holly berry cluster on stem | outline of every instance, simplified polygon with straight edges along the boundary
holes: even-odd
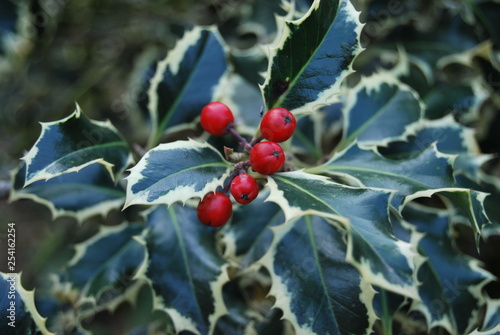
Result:
[[[232,149],[225,148],[226,157],[232,160],[238,160],[234,164],[234,170],[229,177],[223,190],[206,194],[197,206],[197,216],[201,223],[213,227],[219,227],[225,224],[230,218],[232,214],[232,201],[226,193],[230,192],[235,201],[241,204],[247,204],[251,202],[259,195],[259,183],[246,171],[251,167],[254,171],[264,175],[272,174],[282,169],[285,162],[285,154],[279,142],[284,142],[292,136],[296,127],[296,119],[291,112],[283,108],[274,108],[268,111],[263,117],[260,124],[260,130],[261,136],[254,138],[250,143],[238,133],[234,127],[234,116],[230,108],[221,102],[211,102],[202,109],[201,113],[200,122],[204,130],[215,136],[220,136],[231,134],[238,139],[246,154],[234,154]]]

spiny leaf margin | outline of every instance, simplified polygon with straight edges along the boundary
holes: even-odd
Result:
[[[362,50],[359,39],[363,25],[359,21],[359,14],[349,0],[341,0],[336,2],[315,0],[310,7],[308,12],[300,19],[293,21],[288,21],[284,18],[279,19],[283,21],[278,25],[282,27],[280,39],[276,46],[270,50],[269,63],[265,83],[260,87],[267,108],[282,107],[298,112],[312,112],[323,105],[327,105],[330,98],[340,92],[340,86],[343,79],[353,72],[352,63],[356,55]],[[290,48],[296,56],[299,52],[304,58],[304,63],[298,64],[298,70],[293,68]],[[310,78],[318,77],[321,73],[325,78],[307,83]],[[351,33],[353,38],[345,42],[342,38]],[[329,76],[324,76],[325,68],[334,72]],[[303,45],[314,36],[318,37],[309,45]],[[309,65],[313,61],[319,62],[315,67]],[[298,96],[288,99],[291,92]],[[322,61],[330,60],[327,65]],[[343,34],[338,33],[343,30],[347,32]],[[315,94],[309,94],[312,89]],[[327,41],[330,37],[334,41]],[[342,55],[335,55],[337,51]],[[337,62],[338,57],[342,60]]]
[[[95,215],[99,215],[103,217],[112,210],[116,210],[123,206],[125,199],[125,191],[120,184],[115,184],[103,166],[99,164],[95,164],[84,167],[78,172],[73,172],[58,176],[47,181],[39,180],[23,188],[26,164],[23,161],[20,166],[11,171],[11,187],[8,202],[13,202],[22,199],[29,199],[46,207],[50,210],[53,220],[60,217],[65,216],[73,217],[80,223],[89,218]],[[97,198],[95,192],[92,196],[83,194],[82,191],[94,191],[108,199]],[[81,198],[89,202],[90,206],[84,207]],[[58,187],[63,187],[56,192],[53,191]],[[79,208],[74,208],[74,204],[78,204]],[[72,196],[74,202],[69,202]],[[52,194],[53,198],[47,197]],[[85,175],[90,179],[86,180]],[[65,190],[64,194],[61,190]]]
[[[131,153],[126,142],[118,131],[109,121],[99,121],[88,119],[82,112],[80,107],[77,103],[75,111],[67,117],[57,121],[41,123],[42,127],[41,134],[31,149],[22,159],[27,165],[24,187],[38,180],[47,180],[67,173],[76,172],[87,166],[96,163],[103,165],[109,173],[113,180],[121,175],[127,166],[133,161]],[[80,133],[72,129],[66,131],[63,127],[70,123],[82,128]],[[53,130],[60,133],[61,138],[46,138],[46,134]],[[55,156],[45,163],[47,150]],[[98,151],[105,146],[105,152]],[[94,138],[97,131],[99,138]]]
[[[161,144],[146,153],[134,167],[130,169],[130,175],[126,177],[127,181],[126,202],[124,208],[136,204],[152,205],[157,204],[165,204],[170,205],[178,200],[184,204],[188,200],[195,197],[203,198],[209,191],[215,191],[218,186],[222,186],[223,182],[229,175],[231,166],[214,147],[207,143],[203,143],[190,139],[186,141],[179,141]],[[187,171],[190,177],[178,178],[176,175]],[[184,165],[170,169],[169,165],[180,163]],[[173,183],[175,188],[168,184]],[[157,185],[164,182],[164,185]],[[200,177],[197,181],[195,177]]]

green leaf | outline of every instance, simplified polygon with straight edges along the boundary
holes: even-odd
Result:
[[[242,77],[233,73],[224,84],[221,84],[221,88],[224,92],[224,97],[220,99],[223,102],[228,106],[230,106],[235,118],[235,125],[241,134],[255,135],[255,129],[258,128],[261,120],[261,115],[260,113],[263,106],[262,96],[258,88],[252,85]]]
[[[67,271],[66,269],[68,279],[75,287],[79,288],[82,295],[98,297],[103,290],[111,288],[119,289],[123,289],[128,286],[139,269],[146,260],[147,255],[144,246],[133,237],[142,233],[143,226],[139,224],[132,224],[124,223],[120,225],[109,227],[102,227],[99,233],[82,243],[76,245],[76,252],[74,257],[69,261]]]
[[[17,274],[7,274],[0,271],[0,293],[2,297],[0,301],[0,318],[2,321],[0,324],[0,332],[3,334],[22,335],[29,334],[39,334],[48,335],[53,334],[46,329],[45,322],[47,320],[40,315],[35,305],[34,291],[28,291],[21,285],[21,276]]]
[[[25,187],[26,164],[23,162],[20,167],[12,172],[12,186],[9,201],[15,201],[21,199],[30,199],[47,207],[51,212],[54,219],[58,217],[67,215],[75,218],[80,222],[95,215],[105,216],[109,211],[122,207],[125,200],[125,189],[119,184],[115,184],[112,180],[107,170],[101,164],[95,164],[89,165],[76,172],[64,174],[46,181],[37,181],[32,183]]]
[[[413,73],[409,73],[407,77],[402,77],[401,80],[418,90],[422,100],[426,104],[425,117],[431,120],[438,119],[451,114],[465,123],[477,118],[480,107],[488,95],[484,88],[481,87],[481,83],[476,79],[468,81],[464,83],[458,82],[448,82],[439,77],[427,82],[424,84],[418,83],[414,83]]]
[[[376,294],[373,300],[373,307],[377,316],[381,319],[382,327],[386,334],[388,329],[391,329],[394,315],[398,312],[404,303],[408,300],[406,297],[378,287],[373,287],[377,294]]]
[[[162,144],[146,153],[138,163],[130,170],[130,174],[127,178],[127,194],[125,207],[135,204],[171,204],[176,201],[186,202],[189,198],[198,197],[202,198],[204,195],[222,185],[225,179],[230,175],[231,164],[226,161],[217,150],[207,143],[201,143],[193,140]]]
[[[392,229],[388,214],[388,209],[391,193],[380,189],[354,188],[330,182],[327,178],[311,175],[302,171],[275,174],[268,177],[268,186],[271,191],[268,201],[276,202],[283,209],[287,221],[299,216],[311,214],[332,218],[342,223],[348,232],[347,237],[348,248],[347,260],[357,268],[367,282],[409,297],[417,297],[414,279],[412,275],[413,259],[416,253],[410,244],[395,238]]]
[[[455,215],[459,215],[467,219],[471,227],[477,238],[479,238],[482,228],[490,222],[485,211],[484,204],[485,199],[489,194],[469,189],[457,189],[445,189],[433,190],[418,192],[410,196],[405,199],[405,205],[412,200],[419,197],[429,197],[435,194],[439,194],[447,198],[451,201]]]
[[[229,66],[227,62],[227,49],[215,27],[204,28],[195,26],[192,30],[185,32],[183,36],[165,58],[161,60],[150,69],[144,87],[145,91],[140,94],[138,104],[142,110],[150,115],[153,128],[149,145],[154,146],[165,132],[193,122],[199,115],[203,106],[214,100],[219,100],[223,95],[218,86],[224,81]]]
[[[322,217],[307,215],[272,228],[275,235],[272,245],[268,252],[260,262],[269,270],[272,280],[272,286],[269,294],[275,296],[276,300],[275,306],[283,311],[283,317],[292,323],[297,334],[369,334],[375,318],[373,310],[367,310],[371,304],[374,293],[370,286],[365,283],[356,269],[345,261],[347,247],[343,237],[343,232]]]
[[[361,186],[382,188],[396,191],[392,199],[392,205],[398,208],[402,205],[405,197],[419,191],[442,188],[449,188],[457,186],[454,180],[452,165],[454,157],[437,151],[435,143],[413,157],[408,159],[396,160],[387,159],[379,154],[373,149],[362,149],[355,143],[343,151],[333,156],[329,161],[322,165],[309,169],[308,172],[315,173],[322,173],[350,178]]]
[[[226,270],[227,265],[217,252],[216,235],[217,230],[203,225],[198,221],[195,209],[187,206],[183,207],[176,203],[169,207],[159,206],[147,216],[147,229],[143,238],[146,245],[149,257],[149,262],[144,275],[151,283],[159,302],[157,308],[167,312],[175,325],[176,333],[187,331],[202,334],[212,334],[217,319],[227,312],[222,297],[222,286],[229,280]]]
[[[484,321],[482,325],[480,334],[498,334],[500,331],[500,299],[493,299],[486,296],[486,312]]]
[[[382,145],[400,137],[404,134],[409,125],[420,120],[423,115],[424,106],[417,94],[413,89],[384,72],[380,72],[368,77],[362,77],[361,82],[352,89],[348,90],[344,110],[344,128],[343,137],[336,150],[340,151],[355,141],[362,145],[372,145],[377,144]]]
[[[325,154],[330,154],[332,143],[335,143],[335,136],[340,135],[341,123],[341,110],[342,106],[339,102],[322,108],[314,113],[297,116],[297,126],[292,139],[292,145],[290,149],[296,156],[308,158],[312,158],[313,163],[323,158]]]
[[[110,295],[104,299],[104,303],[94,302],[93,300],[79,301],[79,309],[77,313],[79,317],[77,322],[81,329],[73,330],[75,334],[111,334],[117,332],[124,334],[153,334],[157,333],[166,334],[173,334],[172,326],[164,312],[160,311],[154,311],[155,304],[153,290],[149,283],[141,280],[135,282],[125,291],[114,296]],[[70,331],[63,326],[62,333]],[[119,322],[109,322],[109,320],[119,320]]]
[[[42,123],[42,133],[32,148],[23,158],[26,164],[26,177],[24,187],[38,180],[47,180],[71,172],[76,172],[87,166],[98,163],[104,166],[112,178],[117,178],[132,161],[131,154],[126,143],[122,137],[109,121],[104,122],[91,120],[81,113],[80,108],[77,104],[75,112],[66,118],[54,122]]]
[[[469,332],[477,326],[476,316],[480,308],[486,303],[482,290],[486,284],[492,280],[493,276],[481,267],[477,260],[460,252],[455,245],[450,227],[452,218],[448,216],[447,212],[438,212],[425,210],[422,206],[417,207],[406,206],[402,214],[408,224],[412,225],[423,236],[419,241],[419,250],[427,260],[419,266],[417,275],[420,282],[419,293],[422,301],[415,301],[412,308],[420,310],[425,316],[431,328],[441,325],[451,333],[465,334]]]
[[[225,225],[221,231],[222,235],[222,241],[225,246],[225,252],[224,256],[236,261],[243,267],[247,266],[256,261],[266,252],[270,245],[272,240],[272,233],[269,227],[283,223],[284,219],[283,213],[280,208],[274,203],[265,201],[269,194],[265,189],[260,191],[259,196],[249,204],[241,206],[234,206],[232,221],[231,225]],[[259,216],[254,214],[259,212]]]
[[[500,200],[500,182],[498,176],[488,174],[482,169],[482,165],[486,162],[490,163],[494,161],[487,162],[492,158],[490,155],[476,157],[476,160],[469,160],[469,165],[461,164],[462,169],[457,175],[457,179],[462,187],[473,189],[488,195],[481,203],[483,205],[488,217],[495,225],[479,225],[483,231],[483,234],[488,234],[488,232],[495,233],[500,223],[500,208],[498,204]]]
[[[411,55],[427,63],[430,67],[434,68],[439,60],[443,57],[472,48],[480,42],[473,28],[459,15],[447,15],[443,13],[436,28],[423,32],[415,25],[402,26],[398,29],[394,29],[384,39],[383,46],[387,48],[391,47],[395,49],[402,46]]]
[[[422,99],[426,106],[425,116],[429,119],[437,119],[449,114],[453,114],[464,123],[470,121],[471,117],[477,118],[481,104],[483,104],[488,93],[481,87],[478,79],[468,81],[465,83],[452,83],[441,81],[437,81],[426,90],[425,94],[422,94]]]
[[[453,54],[449,56],[444,56],[439,62],[438,66],[440,72],[421,59],[407,54],[407,52],[402,46],[398,46],[398,51],[380,50],[376,54],[383,52],[389,57],[397,58],[397,62],[395,66],[388,71],[391,77],[395,77],[416,91],[425,105],[424,114],[426,119],[433,120],[438,119],[451,114],[465,123],[470,122],[471,117],[477,117],[480,106],[488,96],[488,93],[479,79],[475,78],[468,80],[462,80],[451,77],[449,78],[443,75],[445,63],[448,59],[456,59],[460,54]],[[457,71],[451,67],[450,72],[454,73]]]
[[[268,276],[263,277],[262,272],[250,271],[245,271],[243,275],[239,275],[223,286],[223,292],[224,302],[228,309],[228,314],[219,318],[216,325],[215,334],[229,334],[233,335],[256,334],[262,335],[287,334],[286,330],[291,328],[286,320],[282,320],[282,314],[280,310],[272,308],[273,302],[273,297],[267,295],[270,280]]]
[[[477,153],[480,151],[472,129],[465,127],[454,120],[453,116],[449,115],[433,121],[424,119],[408,127],[407,130],[403,136],[404,140],[388,143],[386,147],[378,149],[384,156],[394,158],[408,158],[416,155],[423,150],[435,143],[438,151],[446,154]]]
[[[334,1],[323,1],[315,0],[303,18],[295,21],[288,21],[284,23],[282,35],[278,45],[272,50],[266,80],[263,86],[262,91],[267,108],[282,107],[296,111],[311,111],[323,104],[327,104],[327,100],[333,95],[339,93],[341,81],[352,72],[351,65],[355,56],[360,52],[359,36],[362,26],[359,21],[357,12],[348,0]]]

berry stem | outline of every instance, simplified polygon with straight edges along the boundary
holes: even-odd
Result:
[[[255,138],[250,142],[250,146],[252,147],[256,144],[262,141],[265,138],[261,135]]]
[[[235,164],[234,163],[235,168],[233,171],[226,180],[227,180],[227,184],[224,186],[223,191],[224,193],[228,193],[229,191],[232,180],[238,175],[245,172],[246,169],[251,166],[250,161],[248,160],[246,161],[239,162]]]
[[[248,143],[248,141],[243,137],[234,129],[233,124],[230,124],[228,128],[228,132],[232,134],[239,142],[242,147],[243,147],[245,151],[250,151],[252,147],[252,145]]]
[[[231,175],[227,178],[227,182],[222,191],[225,195],[226,194],[229,192],[231,183],[234,178],[239,174],[234,172],[236,172],[236,170],[231,173]]]

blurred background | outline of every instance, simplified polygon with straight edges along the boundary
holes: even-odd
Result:
[[[23,271],[23,284],[31,290],[42,273],[60,267],[73,256],[73,244],[84,240],[96,232],[99,226],[116,224],[122,221],[121,213],[112,212],[105,218],[94,217],[78,224],[73,218],[61,217],[54,222],[48,209],[32,201],[24,200],[9,203],[10,171],[18,166],[20,158],[34,144],[40,133],[40,122],[56,121],[73,113],[76,101],[88,117],[99,120],[109,119],[125,136],[130,144],[144,145],[148,137],[148,119],[140,111],[136,103],[145,69],[158,58],[165,56],[185,30],[194,25],[216,25],[231,49],[230,53],[236,69],[251,84],[257,86],[263,79],[256,74],[267,69],[267,60],[261,47],[272,43],[276,35],[276,16],[285,15],[280,0],[108,0],[0,0],[0,202],[0,249],[5,247],[7,222],[16,222],[16,249],[17,271]],[[428,118],[438,118],[451,113],[462,123],[475,129],[482,153],[500,153],[500,71],[500,24],[500,6],[498,1],[461,0],[431,1],[420,0],[404,1],[353,0],[354,5],[360,12],[361,21],[366,22],[361,41],[365,49],[354,65],[359,74],[369,74],[380,67],[392,67],[396,61],[383,50],[390,50],[397,54],[398,48],[402,48],[417,61],[414,70],[420,72],[423,81],[407,83],[417,90],[431,111]],[[306,11],[311,1],[297,0],[297,16]],[[472,84],[479,79],[482,84],[479,90]],[[0,271],[7,271],[5,262],[0,262]]]

